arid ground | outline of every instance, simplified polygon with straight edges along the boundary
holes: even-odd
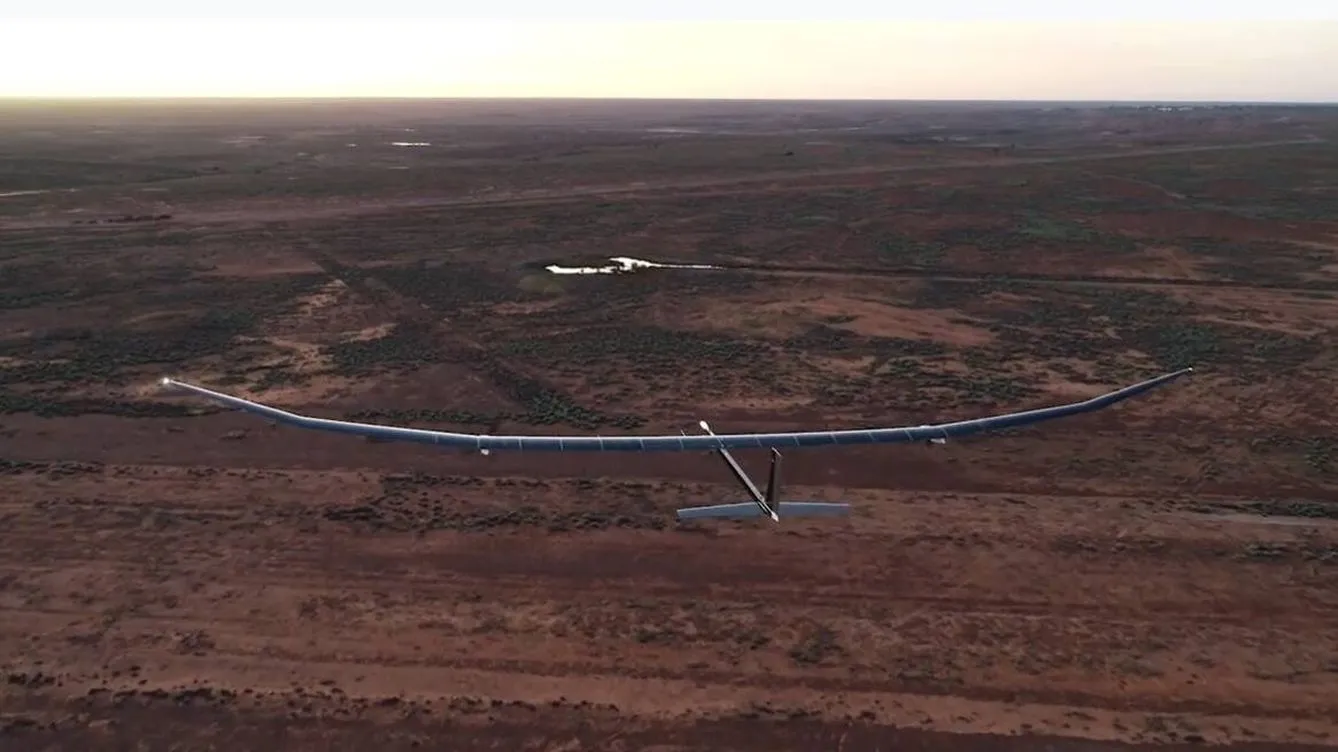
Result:
[[[459,102],[5,104],[0,120],[0,749],[618,750],[1127,749],[1137,746],[1301,750],[1338,742],[1338,108],[865,103]],[[723,465],[710,454],[483,455],[299,431],[155,388],[164,374],[311,414],[491,433],[694,432],[704,418],[719,432],[919,424],[1075,401],[1189,364],[1193,376],[1103,412],[941,446],[819,448],[784,454],[785,497],[852,501],[850,519],[680,524],[675,507],[742,499]],[[545,266],[603,264],[611,255],[722,267],[563,276]],[[739,452],[740,461],[764,477],[765,453]]]

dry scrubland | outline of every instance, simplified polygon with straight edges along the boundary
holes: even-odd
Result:
[[[997,105],[391,102],[326,104],[5,105],[0,132],[0,743],[6,749],[184,748],[729,749],[1115,749],[1125,744],[1297,749],[1338,740],[1338,379],[1338,112],[1321,108],[1121,109]],[[480,456],[298,432],[153,391],[164,373],[314,413],[494,432],[680,430],[705,417],[719,430],[919,423],[1073,400],[1184,365],[1198,367],[1193,378],[1101,414],[949,445],[792,452],[786,456],[790,496],[855,501],[851,520],[679,526],[674,507],[737,497],[723,468],[711,456]],[[554,277],[543,265],[619,256],[723,265],[721,270]]]

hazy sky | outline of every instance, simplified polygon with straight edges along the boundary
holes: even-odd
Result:
[[[0,96],[494,96],[1011,99],[1126,99],[1338,101],[1338,3],[1277,1],[1266,3],[1122,0],[1119,17],[1095,2],[937,1],[918,13],[889,0],[738,2],[689,0],[649,13],[628,2],[494,1],[477,5],[504,19],[411,17],[451,10],[449,0],[396,2],[397,17],[353,18],[354,3],[241,0],[228,3],[232,18],[181,18],[181,2],[119,2],[117,19],[77,17],[98,10],[89,0],[62,3],[66,18],[35,18],[5,10],[0,14]]]

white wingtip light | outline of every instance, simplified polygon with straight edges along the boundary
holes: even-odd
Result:
[[[699,426],[704,430],[710,432],[710,428],[707,422],[703,420],[699,421]]]

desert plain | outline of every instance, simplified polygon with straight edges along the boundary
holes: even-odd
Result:
[[[907,102],[201,101],[6,102],[0,124],[0,749],[942,750],[1323,749],[1338,739],[1338,107]],[[284,427],[157,388],[165,375],[312,415],[484,433],[694,433],[703,418],[718,432],[917,425],[1076,401],[1187,365],[1194,375],[1104,411],[936,446],[817,448],[783,453],[784,497],[852,502],[849,519],[679,523],[676,507],[743,499],[719,459],[708,454],[487,454],[363,440]],[[547,267],[599,267],[615,256],[716,268],[559,275]],[[740,462],[764,479],[766,453],[738,451]]]

